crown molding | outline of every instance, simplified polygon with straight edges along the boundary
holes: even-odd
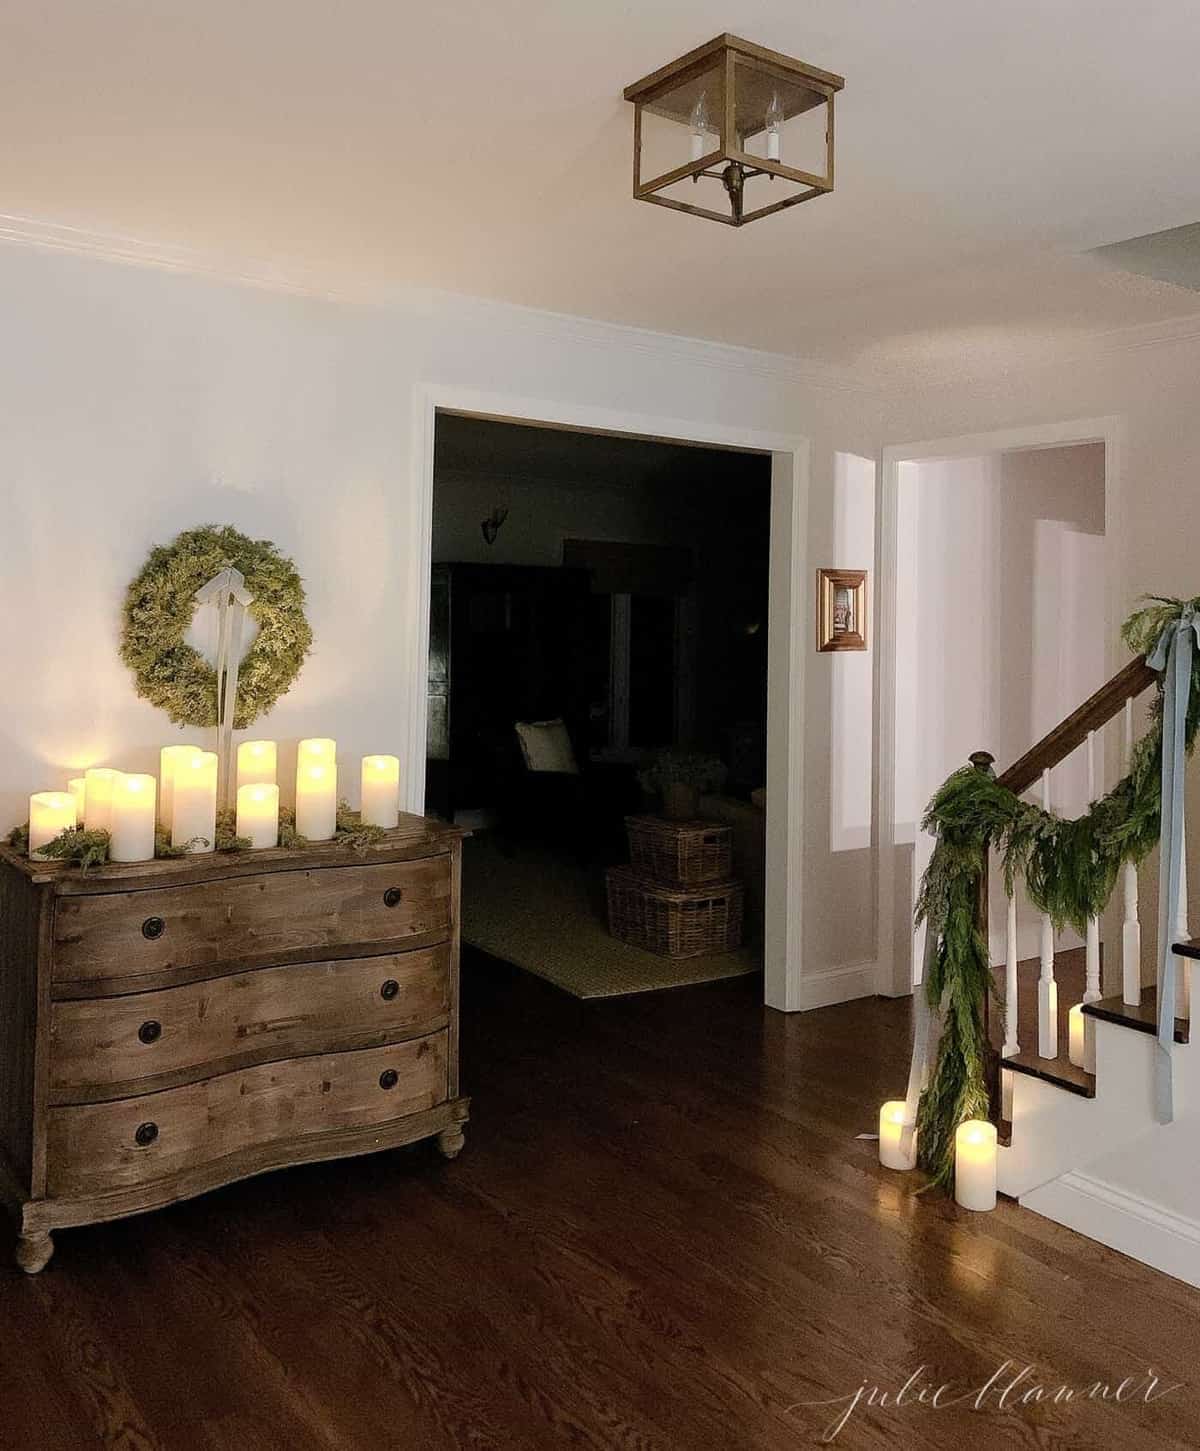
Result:
[[[226,256],[174,244],[152,242],[125,234],[107,233],[42,219],[0,214],[0,243],[197,276],[219,282],[326,301],[462,319],[532,334],[560,343],[647,353],[669,364],[699,366],[801,386],[878,398],[878,390],[851,370],[818,361],[522,305],[429,288],[397,287],[370,281],[349,285],[341,277],[333,281],[333,269],[324,270],[286,259],[268,260]]]

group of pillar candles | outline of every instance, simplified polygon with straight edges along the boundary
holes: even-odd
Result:
[[[967,1120],[960,1124],[955,1135],[955,1200],[963,1208],[978,1211],[992,1210],[996,1207],[998,1142],[996,1126],[986,1120]],[[914,1128],[906,1147],[904,1139],[905,1101],[893,1100],[882,1104],[879,1117],[879,1160],[884,1167],[903,1171],[914,1169],[916,1161],[916,1132]]]
[[[105,767],[92,768],[69,782],[67,792],[37,792],[30,797],[29,856],[44,860],[41,849],[64,831],[78,825],[110,832],[109,859],[119,862],[147,861],[154,856],[156,824],[169,832],[172,844],[200,852],[214,849],[218,792],[217,753],[175,744],[161,749],[159,781],[149,774],[131,774]],[[236,833],[258,850],[278,845],[280,800],[277,779],[277,749],[275,741],[245,741],[237,747]],[[301,740],[297,752],[295,822],[297,833],[311,841],[327,841],[335,835],[338,797],[336,742],[326,737]],[[398,825],[400,801],[399,759],[391,755],[371,755],[361,758],[361,821],[390,830]]]

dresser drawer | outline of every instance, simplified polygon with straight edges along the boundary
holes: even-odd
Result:
[[[448,937],[451,923],[451,870],[448,856],[440,855],[405,862],[374,865],[362,864],[256,874],[175,887],[58,897],[55,908],[53,982],[58,993],[102,991],[107,982],[128,991],[145,978],[147,987],[169,985],[172,973],[195,977],[216,966],[236,966],[348,955],[394,943],[432,943]]]
[[[48,1115],[47,1192],[52,1196],[78,1196],[149,1184],[255,1148],[298,1144],[313,1135],[379,1126],[434,1107],[447,1098],[447,1033],[442,1032],[396,1045],[278,1062],[217,1076],[204,1082],[112,1102],[52,1108]]]
[[[63,1000],[51,1004],[50,1091],[57,1103],[145,1090],[137,1080],[181,1078],[201,1070],[206,1076],[256,1062],[344,1048],[370,1046],[447,1026],[450,1003],[450,950],[444,945],[405,953],[255,969],[164,990],[107,998]]]

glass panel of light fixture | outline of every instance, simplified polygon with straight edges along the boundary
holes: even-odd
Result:
[[[720,146],[720,129],[724,103],[723,72],[718,64],[691,75],[643,104],[641,114],[641,157],[640,176],[643,184],[718,150]]]
[[[739,58],[735,64],[735,123],[741,149],[753,156],[779,162],[816,175],[824,175],[826,167],[825,135],[827,115],[825,94],[809,87],[802,80]]]
[[[711,174],[704,174],[697,178],[689,176],[655,190],[655,196],[691,207],[697,207],[717,214],[722,218],[729,218],[731,209],[729,194],[721,178],[725,163],[721,162],[714,164]]]

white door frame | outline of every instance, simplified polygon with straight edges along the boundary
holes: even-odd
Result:
[[[407,808],[423,813],[435,423],[438,410],[583,430],[757,451],[772,455],[771,504],[767,765],[765,952],[765,1003],[791,1012],[801,1008],[804,824],[804,675],[811,621],[808,604],[806,539],[810,446],[807,437],[576,404],[481,392],[461,387],[419,383],[413,394],[413,474],[416,484],[409,559],[414,570],[409,599],[414,626],[408,669]]]
[[[1101,442],[1105,445],[1105,529],[1108,588],[1106,631],[1109,673],[1119,666],[1118,634],[1124,610],[1125,552],[1124,503],[1121,485],[1126,421],[1120,415],[1042,424],[884,447],[878,459],[876,513],[878,586],[875,599],[875,698],[878,703],[875,764],[878,865],[876,877],[877,993],[888,997],[912,993],[911,967],[896,949],[895,795],[896,687],[896,602],[898,579],[897,543],[899,464],[973,456],[1023,449]]]

